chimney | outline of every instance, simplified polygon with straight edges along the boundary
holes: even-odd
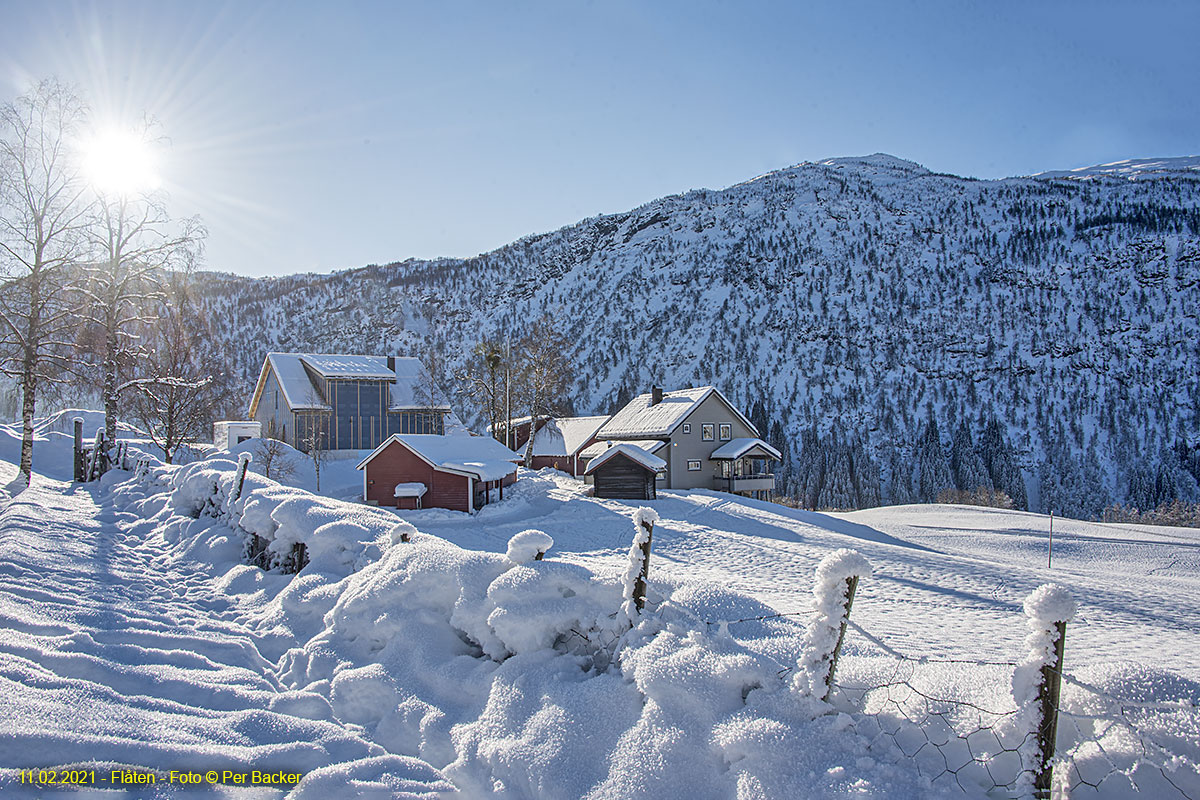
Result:
[[[651,406],[657,405],[661,403],[663,399],[663,393],[661,387],[653,386],[651,392]]]
[[[394,373],[395,371],[395,356],[389,355],[386,360],[387,362],[387,369]]]

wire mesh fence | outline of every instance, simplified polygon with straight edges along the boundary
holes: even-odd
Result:
[[[954,784],[965,793],[1014,798],[1032,794],[1037,762],[1037,731],[1017,705],[1011,689],[1018,661],[1001,659],[943,658],[910,655],[853,621],[847,619],[849,652],[844,653],[830,703],[855,717],[857,730],[875,745],[894,748],[911,762],[931,786]],[[1121,697],[1062,671],[1062,695],[1054,705],[1058,721],[1051,798],[1144,796],[1160,800],[1200,800],[1200,708],[1194,699],[1147,701]],[[709,621],[710,628],[724,630],[736,624],[780,618],[807,620],[813,611],[793,611],[729,620]]]
[[[1029,796],[1038,766],[1037,731],[1009,691],[1018,665],[1015,661],[916,657],[907,655],[853,622],[848,622],[851,633],[870,645],[871,655],[845,655],[844,679],[838,681],[834,704],[857,715],[857,730],[875,741],[889,740],[933,784],[952,782],[965,791],[1001,792],[1001,796]],[[1126,796],[1132,793],[1164,799],[1200,800],[1200,767],[1194,755],[1200,751],[1200,718],[1196,704],[1189,699],[1167,702],[1148,702],[1119,698],[1064,671],[1060,674],[1065,686],[1054,706],[1058,722],[1050,797],[1059,798]]]

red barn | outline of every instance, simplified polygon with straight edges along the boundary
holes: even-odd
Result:
[[[511,485],[516,479],[518,455],[490,437],[460,435],[396,434],[388,438],[357,466],[364,472],[364,500],[377,505],[411,509],[420,508],[446,508],[470,513],[487,504],[489,491]]]

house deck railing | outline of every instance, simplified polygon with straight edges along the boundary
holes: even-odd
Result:
[[[775,476],[771,472],[762,474],[746,475],[730,477],[714,477],[713,488],[718,491],[736,492],[753,491],[775,491]]]

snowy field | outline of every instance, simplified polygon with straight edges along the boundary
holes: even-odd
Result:
[[[328,498],[310,494],[312,476],[300,471],[286,487],[251,473],[239,498],[231,496],[236,464],[222,457],[138,475],[115,470],[97,484],[71,484],[65,415],[39,427],[33,488],[14,483],[17,442],[11,427],[0,434],[0,792],[17,796],[58,796],[21,784],[20,769],[51,767],[149,772],[228,770],[303,773],[293,796],[573,798],[1006,797],[1021,792],[1022,709],[1013,697],[1014,664],[1027,656],[1024,598],[1044,582],[1064,584],[1080,607],[1067,629],[1057,793],[1067,797],[1200,797],[1200,531],[1054,520],[1054,566],[1046,567],[1047,517],[1026,513],[957,506],[905,506],[842,514],[811,513],[711,492],[665,493],[647,505],[656,511],[647,612],[631,624],[621,607],[636,504],[587,497],[580,482],[550,471],[530,474],[475,516],[436,510],[396,514],[343,501],[355,476],[341,465],[321,474]],[[796,691],[817,564],[840,547],[856,550],[874,569],[859,585],[830,707]],[[245,565],[245,546],[252,533],[268,544],[266,558],[283,562],[299,542],[312,561],[296,576]],[[554,539],[545,562],[509,548],[511,537],[532,528]],[[285,789],[205,786],[231,796],[280,796]],[[136,796],[175,796],[179,784],[132,789]]]

